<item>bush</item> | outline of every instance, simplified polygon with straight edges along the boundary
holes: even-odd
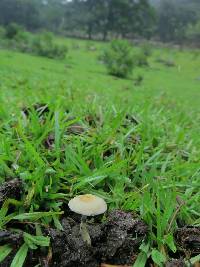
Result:
[[[6,42],[5,37],[5,28],[1,26],[0,27],[0,48],[3,47],[5,47],[5,40]]]
[[[7,47],[18,50],[22,52],[26,52],[35,54],[40,56],[44,56],[44,57],[61,59],[65,58],[67,51],[67,47],[63,45],[56,44],[54,41],[54,37],[53,34],[47,32],[42,34],[34,35],[30,33],[23,30],[23,28],[16,24],[12,23],[7,26],[6,29],[0,27],[0,37],[2,37],[0,41],[1,41],[0,45],[3,47]]]
[[[152,54],[152,47],[148,42],[144,42],[141,47],[141,50],[143,54],[147,57],[150,57]]]
[[[32,35],[29,33],[25,31],[19,31],[15,36],[13,40],[12,41],[12,46],[18,50],[22,52],[31,52],[32,50],[31,46],[32,44]]]
[[[11,23],[6,27],[5,36],[6,38],[10,39],[14,39],[17,34],[21,31],[22,31],[22,27],[15,23]]]
[[[134,80],[134,85],[138,86],[142,84],[140,83],[142,83],[144,79],[143,75],[139,74],[138,75]]]
[[[200,42],[200,20],[195,24],[193,25],[191,24],[190,23],[186,29],[186,34],[185,34],[187,39],[197,45],[200,46],[199,44]]]
[[[4,38],[5,37],[5,33],[6,31],[4,27],[0,26],[0,38]]]
[[[135,55],[135,59],[134,61],[136,66],[140,67],[147,66],[148,66],[148,56],[142,51],[139,52],[139,53]]]
[[[139,67],[143,67],[144,65],[144,67],[149,65],[148,63],[148,59],[152,54],[152,48],[150,44],[146,42],[142,44],[140,49],[138,53],[135,56],[135,65]]]
[[[157,62],[162,64],[166,66],[167,67],[175,67],[176,65],[176,63],[171,59],[169,59],[157,58],[156,61]]]
[[[57,45],[59,44],[54,43],[53,39],[53,35],[50,33],[45,33],[38,35],[33,39],[32,48],[33,53],[37,54],[38,55],[50,58],[54,58],[61,59],[65,58],[67,51],[67,47],[62,45]]]
[[[123,40],[113,40],[110,44],[108,48],[104,51],[102,58],[110,74],[115,76],[125,78],[132,72],[134,64],[134,59],[131,46],[127,41]]]

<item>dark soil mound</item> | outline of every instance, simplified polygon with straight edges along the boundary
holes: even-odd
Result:
[[[70,267],[91,266],[91,267],[100,266],[100,263],[104,262],[112,264],[132,264],[138,251],[140,245],[147,233],[147,226],[142,221],[134,220],[131,214],[116,210],[109,214],[107,221],[104,223],[88,224],[88,229],[92,243],[91,247],[86,245],[83,241],[80,235],[80,223],[74,221],[70,218],[64,218],[62,223],[65,231],[61,232],[56,230],[50,229],[48,233],[52,241],[52,249],[53,255],[52,262],[52,266]]]
[[[45,229],[43,232],[51,238],[51,247],[47,250],[30,251],[26,262],[25,267],[32,267],[39,263],[44,267],[90,267],[99,267],[103,263],[125,265],[132,265],[139,251],[139,247],[146,236],[148,231],[147,226],[141,221],[133,218],[132,214],[118,210],[110,212],[106,221],[102,223],[89,221],[87,226],[91,239],[92,244],[89,246],[83,241],[80,232],[80,216],[64,217],[62,220],[63,232],[52,228]],[[0,232],[0,245],[11,244],[16,252],[17,250],[23,242],[22,234],[18,233],[17,234],[5,230]],[[10,266],[14,253],[4,260],[4,262],[0,264],[0,267]]]

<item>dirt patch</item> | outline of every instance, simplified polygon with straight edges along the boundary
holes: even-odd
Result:
[[[0,233],[0,245],[10,244],[16,247],[18,247],[22,244],[23,240],[23,235],[22,231],[21,233],[13,233],[9,231],[5,230],[1,230]]]
[[[124,265],[133,263],[136,255],[138,254],[139,247],[142,241],[146,237],[147,231],[147,226],[142,221],[133,219],[132,214],[117,210],[115,210],[109,214],[106,222],[102,223],[94,223],[92,224],[88,223],[88,231],[90,235],[92,244],[91,246],[87,246],[83,241],[80,234],[80,227],[79,218],[76,222],[70,217],[63,219],[62,224],[65,231],[61,232],[53,229],[48,230],[48,234],[51,238],[52,242],[52,266],[70,267],[74,267],[78,266],[83,267],[89,266],[93,267],[98,266],[103,262],[110,264],[119,264]]]
[[[103,221],[101,216],[97,216],[93,218],[88,217],[87,224],[88,231],[91,238],[91,247],[84,242],[80,233],[80,226],[81,216],[70,211],[64,203],[65,216],[61,220],[63,231],[57,230],[51,227],[47,228],[42,227],[43,234],[50,237],[52,245],[48,248],[44,248],[36,250],[30,250],[24,267],[33,267],[39,263],[43,267],[81,267],[124,266],[132,266],[138,255],[140,245],[145,239],[148,233],[148,226],[142,221],[133,217],[132,213],[126,212],[119,210],[115,210],[109,213]],[[181,267],[185,266],[184,258],[189,258],[200,253],[200,227],[186,226],[177,230],[174,235],[178,247],[178,251],[177,255],[172,255],[175,259],[171,259],[166,263],[166,267],[176,266]],[[0,230],[0,246],[9,244],[13,247],[13,251],[0,266],[5,267],[9,266],[14,256],[19,248],[23,243],[23,230],[35,235],[35,225],[16,224],[16,222],[7,224],[7,230]],[[0,186],[0,207],[6,199],[13,198],[19,200],[22,193],[23,184],[18,178],[4,183]],[[12,228],[18,228],[17,232]]]
[[[173,259],[171,260],[166,263],[166,267],[186,267],[186,265],[183,259]]]
[[[139,247],[146,236],[148,231],[147,226],[141,221],[133,218],[132,214],[123,212],[124,211],[116,210],[109,214],[106,221],[100,224],[98,217],[96,221],[88,219],[87,226],[91,239],[91,246],[88,246],[82,239],[80,232],[80,216],[64,217],[61,222],[63,227],[63,231],[61,231],[51,228],[44,230],[44,234],[51,238],[51,248],[43,250],[30,251],[25,264],[25,267],[32,267],[39,263],[44,267],[94,267],[107,266],[103,263],[110,265],[120,265],[125,266],[132,265],[139,252]],[[9,231],[0,231],[0,245],[9,244],[13,247],[14,251],[0,266],[1,267],[10,266],[13,257],[19,247],[23,242],[23,236],[19,233],[13,233]]]
[[[5,230],[0,230],[0,246],[2,246],[8,244],[12,246],[13,248],[13,250],[8,256],[1,264],[0,262],[0,267],[10,267],[12,261],[16,253],[19,248],[23,243],[23,233],[21,232],[17,233],[13,233],[9,231]]]
[[[22,187],[22,182],[18,179],[13,179],[13,180],[3,183],[0,188],[0,208],[5,200],[10,198],[18,200],[20,199]]]
[[[199,254],[200,252],[200,227],[189,226],[185,226],[187,227],[180,228],[176,231],[175,236],[177,244],[184,250],[188,252],[192,255]]]

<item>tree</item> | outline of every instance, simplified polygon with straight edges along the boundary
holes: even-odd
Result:
[[[66,4],[63,1],[59,0],[48,0],[44,2],[41,5],[40,11],[41,23],[43,26],[45,28],[51,31],[55,32],[59,32],[61,31],[63,27],[65,22],[64,20],[65,8]]]
[[[77,21],[85,30],[91,40],[93,34],[98,35],[100,32],[104,40],[107,38],[108,33],[111,33],[115,35],[124,37],[129,36],[136,34],[145,36],[145,37],[149,36],[152,31],[153,27],[155,23],[155,13],[153,7],[149,6],[148,0],[104,0],[99,1],[97,0],[87,0],[83,1],[77,0],[72,2],[73,10],[75,14],[78,9],[79,15],[79,21]],[[74,14],[70,16],[72,19],[76,16]]]
[[[39,29],[46,29],[58,33],[62,33],[66,32],[71,35],[88,37],[90,39],[100,37],[105,40],[109,37],[114,38],[118,37],[127,38],[134,38],[143,37],[148,39],[155,35],[165,42],[174,41],[182,43],[193,27],[198,30],[198,25],[194,26],[200,18],[200,4],[199,0],[112,0],[21,0],[0,0],[0,24],[5,26],[13,22],[23,26],[30,31],[36,31]]]
[[[188,24],[194,24],[197,19],[196,9],[195,9],[193,3],[192,5],[192,0],[189,5],[185,0],[177,0],[176,2],[171,0],[164,0],[160,5],[158,12],[159,19],[158,22],[158,26],[157,31],[159,36],[162,41],[177,41],[181,42],[183,39],[185,35],[185,31]]]
[[[148,0],[142,0],[138,2],[137,7],[137,12],[134,13],[136,13],[135,24],[136,25],[135,30],[136,34],[140,36],[144,37],[148,39],[151,37],[152,37],[155,32],[157,20],[156,12],[155,8],[154,8],[150,5]]]
[[[31,0],[33,1],[25,0],[1,0],[0,3],[0,8],[1,12],[0,17],[0,24],[7,25],[13,22],[24,26],[29,30],[32,30],[38,28],[40,24],[39,15],[39,10],[37,5],[39,4],[38,0]]]
[[[199,46],[200,42],[200,20],[198,21],[197,22],[197,23],[193,25],[194,24],[189,24],[186,30],[186,38],[191,42]]]
[[[153,7],[149,6],[148,0],[142,0],[138,1],[130,0],[106,0],[104,6],[104,12],[101,12],[105,15],[102,16],[103,20],[102,26],[103,24],[104,40],[107,35],[109,31],[113,33],[118,36],[127,37],[134,37],[135,35],[144,36],[146,37],[148,34],[152,33],[153,29],[153,25],[155,24],[155,13]],[[102,21],[100,17],[98,21]]]

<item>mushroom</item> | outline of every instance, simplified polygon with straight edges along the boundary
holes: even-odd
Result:
[[[81,235],[84,241],[90,246],[91,244],[91,239],[87,229],[86,220],[87,220],[87,216],[94,216],[102,214],[107,210],[107,205],[105,201],[101,198],[97,196],[90,194],[86,194],[84,195],[80,195],[75,197],[69,201],[68,205],[71,211],[72,211],[81,215],[82,215],[81,219],[80,230]]]

